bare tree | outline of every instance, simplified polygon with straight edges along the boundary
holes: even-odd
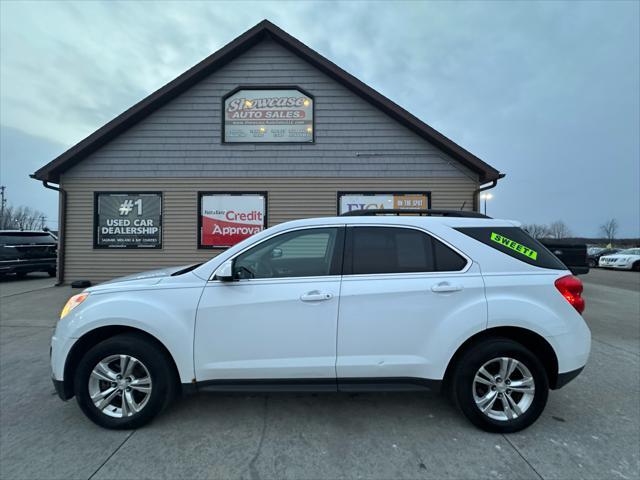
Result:
[[[41,228],[43,227],[43,218],[45,218],[43,213],[30,207],[26,206],[12,207],[14,206],[6,206],[2,212],[2,217],[0,217],[0,229],[31,230]]]
[[[604,235],[607,239],[609,244],[613,243],[617,234],[618,226],[617,220],[615,218],[611,218],[602,225],[600,226],[600,230]]]
[[[526,224],[521,227],[534,238],[538,239],[539,238],[543,238],[549,235],[549,229],[546,225],[540,224]]]
[[[557,220],[549,225],[548,232],[551,238],[558,239],[569,237],[571,234],[570,230],[566,224],[562,220]]]
[[[5,206],[2,210],[2,214],[0,217],[0,229],[11,229],[13,222],[13,207],[9,206]]]

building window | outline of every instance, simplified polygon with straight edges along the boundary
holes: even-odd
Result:
[[[162,192],[94,192],[94,248],[162,248]]]
[[[352,211],[374,209],[405,209],[422,210],[431,208],[431,192],[424,191],[422,192],[338,192],[338,215]]]
[[[198,231],[198,248],[225,248],[230,247],[266,228],[267,224],[267,192],[199,192]]]

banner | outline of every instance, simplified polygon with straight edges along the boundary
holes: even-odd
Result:
[[[162,248],[162,194],[158,192],[145,193],[95,192],[95,208],[94,225],[95,229],[94,248]]]
[[[224,141],[236,143],[241,142],[313,142],[313,98],[295,89],[274,89],[270,90],[244,89],[236,92],[224,100]]]
[[[258,193],[249,194],[201,194],[200,201],[200,247],[230,247],[250,236],[263,230],[266,226],[266,194]]]
[[[430,208],[430,192],[423,192],[419,193],[339,193],[339,214],[357,210],[380,209],[418,209],[422,210]]]

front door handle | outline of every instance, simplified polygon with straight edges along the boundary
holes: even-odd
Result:
[[[314,290],[301,295],[300,299],[305,302],[314,302],[330,300],[333,296],[331,293],[321,292],[317,290]]]
[[[463,286],[461,285],[452,284],[448,282],[441,282],[436,284],[431,287],[431,290],[436,293],[450,293],[459,291],[463,290]]]

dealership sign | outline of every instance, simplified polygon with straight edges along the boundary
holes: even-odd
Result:
[[[94,243],[94,248],[160,248],[162,244],[162,194],[157,192],[148,193],[95,192],[95,205],[94,226],[95,230]]]
[[[271,142],[313,142],[313,110],[314,106],[313,99],[308,95],[296,89],[242,89],[233,93],[224,100],[224,141],[229,143],[250,142],[266,143]]]
[[[430,192],[407,193],[403,192],[391,193],[339,193],[339,214],[358,210],[379,209],[426,209],[430,208]]]
[[[266,193],[250,193],[234,194],[203,193],[200,197],[200,247],[230,247],[266,228]]]

